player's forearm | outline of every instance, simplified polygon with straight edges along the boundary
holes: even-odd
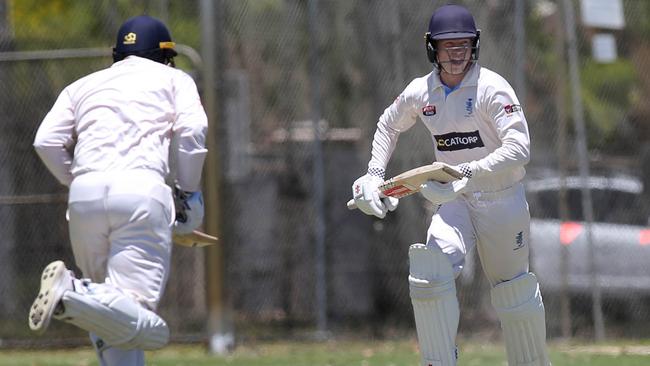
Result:
[[[503,145],[481,159],[470,163],[473,177],[479,177],[486,176],[495,172],[501,172],[525,165],[530,161],[530,152],[529,145],[517,139],[505,139]]]
[[[180,134],[178,138],[178,149],[176,153],[177,163],[177,182],[183,190],[194,192],[200,190],[202,168],[208,151],[205,147],[205,137],[207,130],[207,123],[196,123],[194,127],[186,126]]]
[[[384,171],[396,146],[400,132],[397,130],[392,128],[382,120],[380,121],[374,135],[372,146],[371,158],[368,165],[368,170],[377,172]]]
[[[373,139],[372,146],[371,159],[368,165],[368,172],[384,171],[396,146],[398,140],[399,134],[411,128],[416,121],[416,115],[407,95],[410,95],[411,83],[395,100],[391,105],[386,108],[380,117],[377,126]]]
[[[174,132],[178,144],[178,148],[176,152],[177,172],[176,180],[178,185],[184,190],[194,192],[199,191],[201,186],[201,174],[204,162],[207,154],[206,143],[206,136],[208,127],[207,122],[207,118],[202,109],[193,109],[191,113],[188,112],[180,119],[175,123]]]
[[[180,148],[177,154],[178,169],[177,167],[177,175],[176,179],[179,186],[184,190],[194,192],[199,191],[201,186],[201,175],[205,158],[207,154],[207,149],[195,149],[188,151]]]
[[[48,169],[57,179],[62,184],[69,187],[73,179],[73,177],[70,171],[72,160],[72,156],[63,146],[49,145],[37,141],[34,145],[35,150]]]

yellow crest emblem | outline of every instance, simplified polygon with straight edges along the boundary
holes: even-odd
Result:
[[[124,36],[124,39],[123,44],[135,44],[136,42],[136,34],[132,32],[130,32]]]

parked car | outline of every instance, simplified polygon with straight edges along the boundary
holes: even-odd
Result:
[[[587,225],[583,218],[581,195],[582,186],[591,189],[594,217],[591,228],[595,257],[595,273],[604,295],[621,296],[636,292],[650,293],[650,229],[648,225],[648,212],[645,201],[641,199],[643,184],[639,179],[629,176],[606,177],[602,176],[591,176],[586,181],[576,176],[568,176],[564,184],[567,192],[568,218],[562,222],[559,218],[559,193],[563,183],[557,177],[526,181],[526,187],[531,216],[531,266],[539,278],[541,285],[546,293],[559,290],[562,285],[562,257],[566,256],[568,263],[568,286],[571,293],[589,293],[591,289],[590,249],[587,240]]]

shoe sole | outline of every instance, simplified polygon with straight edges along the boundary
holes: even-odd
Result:
[[[57,304],[62,297],[64,292],[68,289],[65,285],[65,281],[71,281],[70,276],[67,269],[62,261],[56,261],[49,264],[42,272],[39,293],[30,308],[28,321],[30,329],[38,334],[43,334],[49,325],[52,316]]]

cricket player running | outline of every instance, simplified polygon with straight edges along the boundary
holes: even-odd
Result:
[[[511,86],[499,75],[478,65],[480,31],[476,29],[474,18],[466,8],[455,5],[444,5],[433,13],[425,39],[428,59],[434,64],[434,72],[413,80],[380,117],[372,144],[372,153],[367,173],[352,184],[355,203],[364,213],[382,218],[397,207],[397,199],[380,197],[377,188],[384,178],[384,172],[401,132],[411,128],[418,116],[429,130],[434,142],[436,160],[453,165],[466,176],[462,179],[446,184],[429,181],[422,186],[421,194],[437,207],[428,230],[426,245],[414,244],[409,248],[410,274],[408,279],[423,366],[451,366],[457,363],[456,337],[459,319],[459,307],[456,294],[455,279],[463,268],[466,254],[476,245],[483,269],[491,286],[491,298],[501,323],[509,366],[550,366],[546,348],[545,313],[537,278],[529,270],[529,211],[521,181],[525,173],[524,166],[529,160],[529,132],[522,108]]]
[[[88,331],[101,365],[144,365],[144,350],[163,347],[169,341],[169,330],[165,321],[155,312],[169,276],[172,232],[188,233],[200,225],[204,210],[200,184],[202,168],[207,151],[205,147],[207,119],[194,82],[188,75],[173,67],[174,47],[169,31],[159,20],[144,15],[128,19],[118,31],[112,66],[77,80],[63,90],[38,129],[34,144],[37,153],[54,176],[69,189],[68,215],[70,239],[76,264],[83,273],[84,279],[76,279],[61,261],[52,262],[43,271],[40,290],[30,310],[28,322],[31,329],[40,334],[46,330],[52,317]],[[184,221],[176,220],[172,189],[165,184],[170,153],[178,163],[176,179],[185,210]],[[178,148],[170,149],[171,138],[178,140]]]

